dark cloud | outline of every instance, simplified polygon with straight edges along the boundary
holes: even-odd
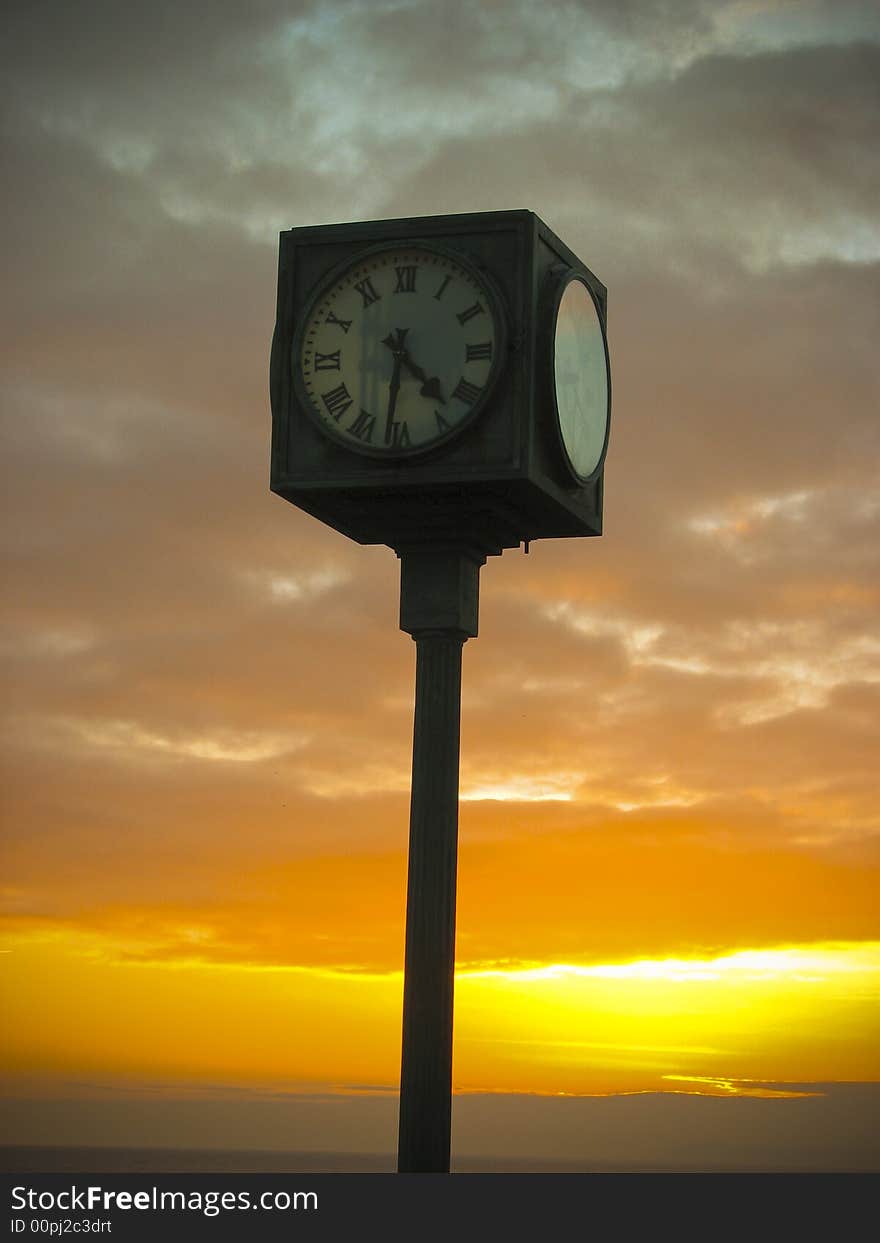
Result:
[[[880,104],[877,86],[880,49],[872,43],[839,48],[808,48],[749,56],[716,54],[698,60],[674,77],[602,89],[565,89],[558,111],[490,138],[477,132],[451,135],[409,178],[395,182],[390,214],[402,214],[402,205],[414,199],[421,210],[453,210],[455,194],[482,208],[524,203],[556,222],[556,229],[589,255],[604,255],[604,272],[639,272],[659,264],[667,281],[670,267],[690,272],[696,284],[717,285],[724,277],[724,256],[762,267],[780,260],[807,261],[827,256],[878,257],[874,213],[880,167],[876,154]]]

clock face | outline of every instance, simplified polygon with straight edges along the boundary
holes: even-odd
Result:
[[[556,406],[562,443],[571,469],[581,482],[595,474],[603,459],[607,443],[610,402],[609,366],[605,338],[594,299],[582,279],[575,277],[568,281],[558,305],[554,345],[554,374]]]
[[[398,459],[427,451],[455,435],[477,415],[489,396],[503,358],[504,328],[498,300],[486,278],[457,254],[424,246],[398,245],[371,249],[333,276],[312,300],[295,338],[292,359],[296,390],[306,410],[328,436],[358,453]]]

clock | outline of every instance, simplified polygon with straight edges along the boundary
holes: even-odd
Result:
[[[270,361],[270,395],[272,412],[271,489],[285,500],[360,543],[408,549],[416,542],[468,547],[489,556],[537,539],[601,535],[610,385],[605,337],[607,289],[595,274],[534,212],[514,210],[299,226],[280,233],[277,311]]]
[[[459,252],[428,244],[400,242],[366,248],[332,272],[305,307],[292,343],[292,379],[300,404],[325,436],[357,454],[392,460],[412,458],[446,443],[476,419],[490,397],[506,353],[506,328],[501,302],[490,278]]]
[[[594,477],[602,466],[607,448],[610,411],[610,372],[606,337],[595,296],[583,276],[566,271],[556,285],[557,292],[552,353],[552,387],[559,437],[566,464],[578,483],[582,484]]]

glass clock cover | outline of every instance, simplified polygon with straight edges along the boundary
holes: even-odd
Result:
[[[445,442],[464,428],[486,403],[503,357],[503,329],[494,294],[483,277],[461,256],[432,247],[402,243],[370,249],[333,276],[313,301],[294,346],[294,373],[305,408],[326,434],[356,452],[389,457],[410,456]]]
[[[602,461],[607,441],[610,390],[607,351],[597,308],[591,293],[582,279],[575,277],[568,281],[558,305],[554,347],[554,376],[557,413],[562,444],[574,474],[581,480],[586,480],[595,473]]]

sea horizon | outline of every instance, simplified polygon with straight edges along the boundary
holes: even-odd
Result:
[[[396,1172],[396,1153],[241,1149],[201,1147],[66,1145],[0,1145],[0,1171],[6,1174],[266,1174],[302,1174],[335,1173],[387,1174]],[[845,1168],[796,1159],[766,1165],[744,1162],[603,1162],[468,1154],[453,1155],[450,1173],[569,1174],[655,1173],[660,1174],[728,1173],[768,1174],[877,1173],[875,1166]]]

